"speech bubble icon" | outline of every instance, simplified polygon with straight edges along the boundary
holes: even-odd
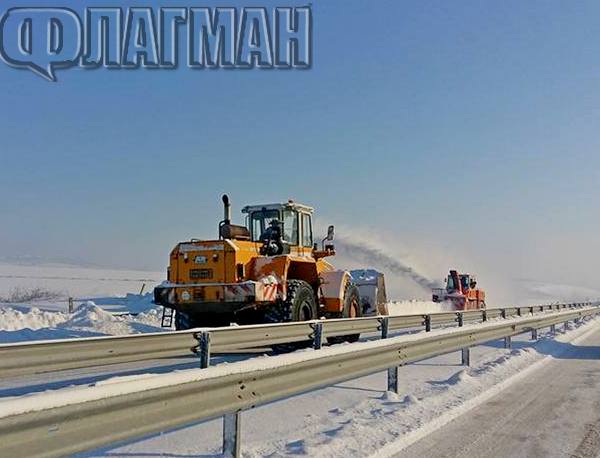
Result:
[[[2,39],[0,43],[0,56],[9,65],[19,68],[27,68],[52,82],[56,82],[55,69],[70,67],[76,65],[81,53],[82,35],[82,26],[80,18],[73,10],[66,8],[10,8],[2,17],[0,21],[0,32]]]

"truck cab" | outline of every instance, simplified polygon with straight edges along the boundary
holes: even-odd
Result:
[[[258,243],[264,242],[271,227],[275,224],[280,225],[282,239],[289,249],[288,253],[303,256],[307,256],[311,254],[314,247],[312,219],[314,208],[291,201],[285,203],[245,206],[241,212],[246,215],[246,225],[251,241]]]

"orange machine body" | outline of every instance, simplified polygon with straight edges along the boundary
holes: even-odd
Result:
[[[341,316],[344,309],[344,295],[351,280],[349,271],[337,270],[324,258],[334,255],[332,226],[330,241],[323,240],[321,248],[313,239],[312,226],[312,208],[290,201],[283,204],[269,204],[244,207],[242,212],[247,214],[245,226],[230,225],[228,201],[225,205],[225,218],[219,226],[219,240],[199,240],[195,239],[177,244],[171,253],[166,282],[154,289],[155,302],[171,309],[193,315],[223,317],[223,324],[233,321],[241,323],[260,323],[264,315],[259,313],[271,304],[287,300],[289,281],[300,281],[311,286],[318,309],[318,316]],[[274,229],[279,237],[275,240],[264,236]]]
[[[451,302],[456,310],[478,310],[486,307],[485,297],[485,291],[477,288],[477,282],[475,276],[470,274],[460,274],[455,270],[450,270],[449,274],[446,280],[446,288],[435,288],[433,291],[432,300],[435,302]]]

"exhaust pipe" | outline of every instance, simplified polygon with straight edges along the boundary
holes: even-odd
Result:
[[[222,199],[224,206],[224,224],[228,224],[227,225],[231,223],[231,207],[228,195],[224,194],[222,197]]]

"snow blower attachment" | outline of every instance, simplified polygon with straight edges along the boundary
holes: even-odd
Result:
[[[446,288],[434,288],[432,295],[433,302],[451,302],[456,310],[474,310],[486,308],[485,299],[485,293],[482,289],[477,289],[477,281],[474,275],[466,274],[460,274],[455,270],[450,270],[449,274],[446,280]]]
[[[219,238],[215,240],[192,240],[179,243],[171,252],[166,282],[156,288],[154,294],[156,303],[164,306],[167,315],[175,312],[175,329],[188,329],[198,327],[227,326],[231,323],[248,324],[300,321],[325,318],[358,317],[383,311],[379,303],[386,301],[382,275],[378,274],[375,286],[357,276],[355,281],[349,271],[337,270],[324,258],[335,256],[334,227],[330,226],[320,245],[314,242],[312,220],[313,208],[294,202],[247,206],[241,210],[246,216],[246,226],[231,224],[231,208],[229,197],[223,196],[224,218],[219,224]]]
[[[385,287],[384,274],[372,269],[358,269],[350,272],[353,282],[358,288],[361,300],[362,312],[363,316],[388,315],[387,303],[387,299]]]

